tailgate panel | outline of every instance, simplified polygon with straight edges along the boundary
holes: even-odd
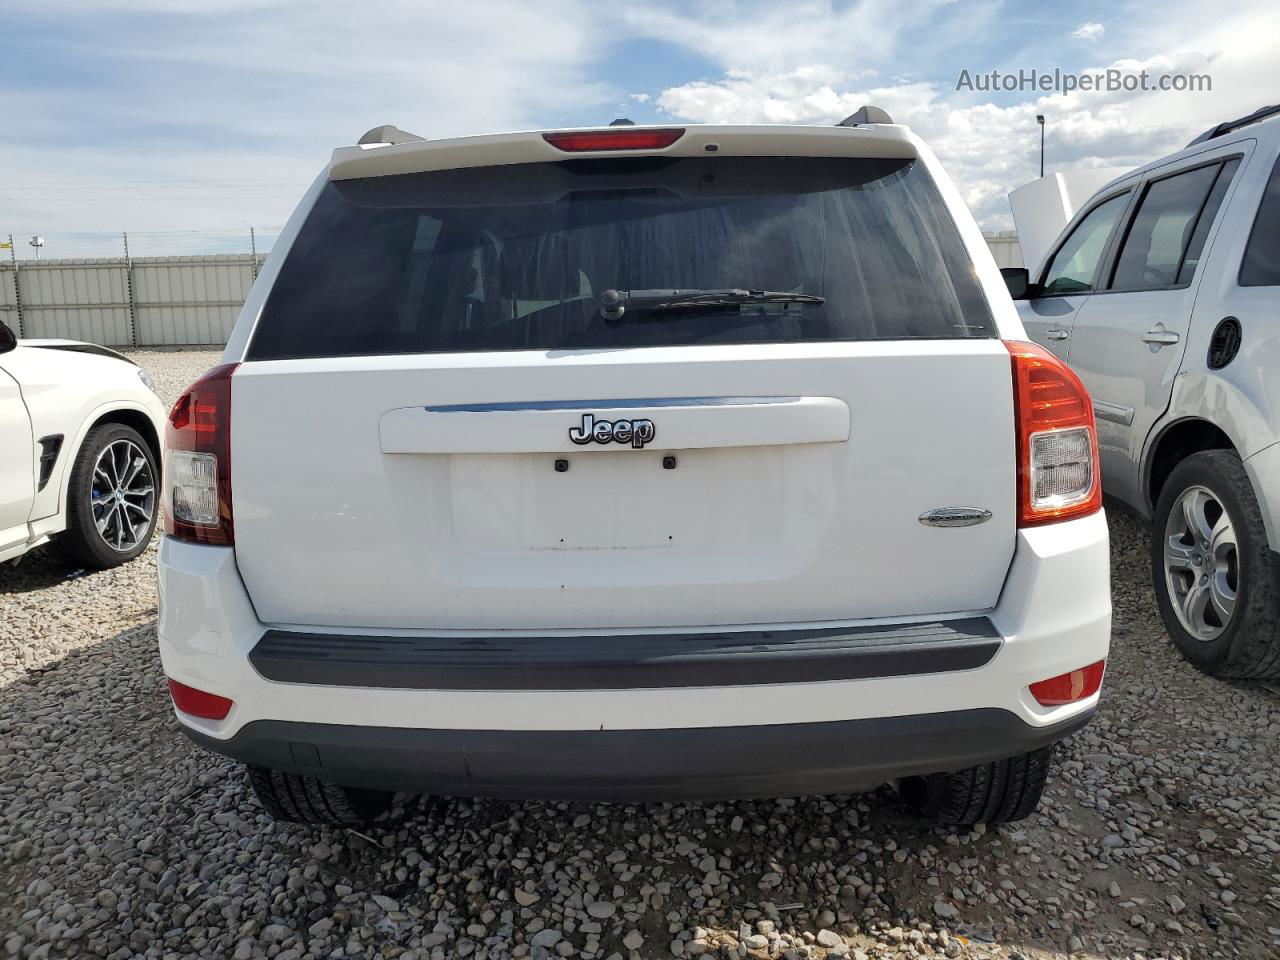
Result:
[[[974,340],[674,348],[552,354],[540,352],[273,361],[243,364],[233,379],[232,453],[238,564],[261,619],[270,623],[359,628],[520,630],[756,624],[945,614],[986,609],[996,602],[1014,546],[1014,431],[1008,354],[999,340]],[[654,435],[645,445],[571,442],[584,417],[653,421]],[[989,523],[941,530],[919,523],[922,512],[951,505],[990,509]],[[664,454],[676,456],[675,469],[663,469]]]

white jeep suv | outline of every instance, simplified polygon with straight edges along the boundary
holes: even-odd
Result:
[[[1093,411],[1075,374],[1030,342],[973,218],[923,142],[870,107],[839,126],[610,127],[427,141],[385,127],[336,152],[283,233],[243,310],[220,365],[191,387],[171,412],[166,447],[166,534],[160,556],[160,648],[181,729],[205,748],[244,761],[262,804],[279,819],[352,823],[378,815],[394,791],[610,799],[776,796],[863,790],[896,780],[908,805],[953,824],[1019,819],[1036,808],[1054,742],[1085,724],[1097,705],[1110,628],[1108,536],[1097,475]]]
[[[1221,677],[1280,678],[1280,151],[1280,107],[1269,107],[1209,130],[1178,153],[1144,166],[1103,187],[1080,211],[1028,284],[1027,272],[1009,271],[1028,333],[1071,365],[1089,390],[1097,417],[1104,491],[1150,520],[1152,580],[1163,620],[1178,649],[1194,664]]]

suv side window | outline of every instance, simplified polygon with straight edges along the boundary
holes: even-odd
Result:
[[[1280,160],[1278,160],[1267,185],[1243,257],[1239,280],[1240,286],[1280,286]]]
[[[1179,285],[1191,283],[1199,263],[1207,235],[1215,220],[1226,192],[1241,161],[1238,157],[1229,160],[1223,164],[1201,212],[1180,267],[1177,281]]]
[[[1220,169],[1221,164],[1211,164],[1163,178],[1147,185],[1136,213],[1131,220],[1114,267],[1110,289],[1135,291],[1177,286],[1179,270],[1199,216]]]
[[[1092,289],[1094,276],[1109,239],[1129,199],[1127,191],[1110,198],[1097,205],[1083,218],[1051,259],[1043,281],[1043,296],[1060,296],[1087,292]]]

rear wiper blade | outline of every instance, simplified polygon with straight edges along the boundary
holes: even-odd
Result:
[[[619,321],[630,307],[642,307],[649,310],[661,310],[702,306],[727,306],[743,304],[787,303],[818,304],[825,303],[826,297],[792,292],[725,288],[721,289],[696,289],[638,290],[622,291],[607,289],[599,296],[600,314],[608,321]]]

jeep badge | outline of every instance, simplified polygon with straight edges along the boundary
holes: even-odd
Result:
[[[571,427],[568,432],[571,441],[578,445],[584,445],[594,442],[602,444],[615,443],[630,443],[633,448],[640,449],[654,439],[656,431],[653,422],[647,419],[628,420],[624,419],[613,421],[595,419],[593,414],[583,414],[581,427]]]

